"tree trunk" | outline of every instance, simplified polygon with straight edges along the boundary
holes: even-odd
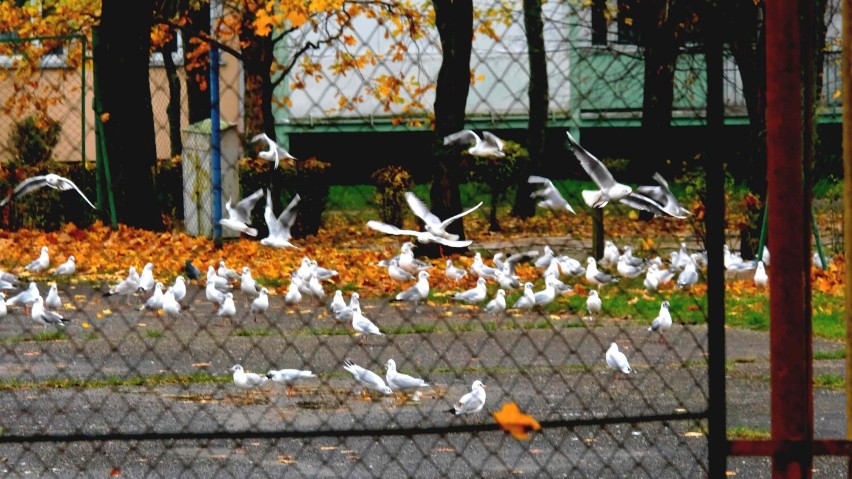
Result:
[[[176,38],[173,38],[160,49],[163,59],[164,69],[167,77],[169,92],[169,101],[166,109],[169,127],[170,149],[170,153],[172,157],[179,156],[182,152],[181,127],[181,85],[176,66],[171,55],[176,51]]]
[[[188,106],[188,120],[190,124],[209,119],[211,109],[209,88],[207,86],[209,75],[209,54],[204,54],[195,60],[195,64],[191,65],[190,58],[194,57],[193,53],[201,47],[200,43],[190,41],[191,36],[185,31],[183,36],[185,57],[186,83]],[[210,2],[202,2],[198,10],[190,9],[188,13],[188,21],[193,30],[210,33]]]
[[[274,60],[272,39],[271,34],[263,37],[256,35],[253,27],[254,15],[244,14],[242,18],[242,26],[240,34],[240,40],[242,47],[244,74],[245,80],[244,112],[245,133],[248,138],[264,131],[271,139],[276,139],[272,109],[272,100],[273,88],[271,78],[271,67]]]
[[[98,47],[94,49],[94,59],[98,69],[96,86],[99,90],[103,111],[109,115],[104,124],[106,148],[110,164],[118,216],[122,223],[141,228],[159,230],[163,228],[160,208],[154,188],[153,171],[156,160],[155,141],[149,77],[150,34],[153,19],[154,6],[152,1],[137,1],[103,0]]]
[[[543,31],[542,9],[541,0],[524,0],[523,5],[530,71],[530,81],[528,90],[529,104],[528,146],[529,158],[529,163],[520,165],[516,197],[512,213],[516,216],[522,218],[528,218],[534,215],[536,204],[531,195],[533,188],[527,180],[530,174],[541,170],[544,155],[548,108],[549,104],[549,92],[547,72],[547,63]]]
[[[433,154],[435,158],[435,167],[430,193],[431,209],[438,217],[445,218],[461,212],[461,204],[459,188],[462,174],[458,156],[454,151],[443,146],[443,137],[464,128],[466,102],[470,84],[470,59],[472,47],[473,27],[473,11],[472,0],[433,0],[436,16],[436,24],[440,37],[442,49],[442,62],[438,76],[436,88],[435,111],[435,139],[433,145]],[[459,235],[460,239],[464,239],[463,220],[459,219],[448,226],[448,231]]]

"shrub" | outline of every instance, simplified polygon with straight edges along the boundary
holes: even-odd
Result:
[[[529,161],[528,151],[517,143],[510,141],[504,141],[503,151],[505,156],[501,158],[482,157],[470,155],[465,152],[463,156],[463,166],[468,173],[470,180],[483,183],[489,187],[491,194],[491,204],[489,216],[490,231],[500,231],[501,228],[497,219],[497,205],[501,199],[505,197],[507,188],[514,183],[516,174],[522,164]]]
[[[54,149],[58,143],[61,130],[60,123],[49,118],[39,118],[28,116],[16,123],[10,133],[9,141],[15,161],[19,164],[33,166],[38,165],[50,160]]]
[[[378,205],[378,211],[381,221],[399,227],[403,225],[404,212],[408,210],[403,193],[411,190],[414,185],[411,175],[402,166],[390,165],[372,172],[371,179],[376,186],[375,200]]]

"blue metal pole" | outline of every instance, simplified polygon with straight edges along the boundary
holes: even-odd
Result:
[[[221,154],[220,109],[219,86],[219,53],[218,48],[212,46],[209,56],[210,67],[211,123],[212,176],[213,218],[213,229],[214,243],[217,247],[221,247],[222,241],[222,227],[220,223],[222,216]]]

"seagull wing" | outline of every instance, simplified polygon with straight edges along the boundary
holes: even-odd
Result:
[[[439,228],[443,230],[450,224],[454,221],[474,211],[482,206],[483,202],[480,203],[473,207],[456,215],[446,219],[441,223],[439,219]]]
[[[652,198],[636,192],[631,192],[630,194],[620,199],[619,201],[633,208],[650,212],[657,216],[661,216],[667,214],[665,211],[663,206]]]
[[[566,131],[567,137],[574,153],[583,168],[595,183],[603,190],[608,189],[617,184],[613,176],[603,164],[603,163],[585,149]]]
[[[435,236],[428,233],[428,237],[432,242],[436,242],[445,246],[455,248],[463,248],[468,246],[472,244],[473,240],[451,240],[444,238]]]
[[[253,143],[262,140],[264,140],[271,149],[273,147],[273,143],[271,139],[264,133],[260,133],[251,138],[251,142]]]
[[[251,211],[256,203],[264,195],[264,190],[261,188],[239,202],[232,210],[237,214],[238,218],[230,218],[244,222],[242,223],[250,224]]]
[[[441,225],[441,219],[432,213],[424,203],[412,192],[406,192],[404,195],[409,206],[417,217],[418,217],[426,223],[433,225]]]
[[[93,209],[97,209],[81,190],[77,187],[75,183],[68,179],[63,177],[59,177],[60,183],[60,190],[66,191],[72,189],[76,190],[79,194]]]
[[[266,197],[266,206],[264,212],[264,218],[266,222],[269,232],[270,237],[274,236],[278,236],[280,233],[280,226],[278,220],[274,214],[273,205],[271,194],[271,190],[267,188]]]
[[[283,229],[287,234],[288,239],[290,230],[294,223],[296,218],[297,213],[293,210],[300,200],[300,197],[297,193],[291,200],[291,201],[285,209],[279,216],[277,220]]]
[[[481,141],[477,134],[471,130],[466,129],[452,134],[445,137],[443,144],[446,145],[456,144],[461,145],[474,145],[480,143]]]
[[[502,151],[504,147],[504,142],[500,138],[493,134],[487,131],[483,131],[483,141],[487,144],[494,146],[498,151]]]
[[[4,206],[11,198],[13,196],[18,197],[45,186],[47,185],[47,183],[44,176],[35,176],[24,180],[15,187],[12,194],[0,201],[0,206]]]
[[[418,236],[422,234],[422,232],[417,231],[400,229],[395,226],[373,220],[367,222],[368,227],[377,231],[382,232],[386,234],[397,235],[409,235]]]

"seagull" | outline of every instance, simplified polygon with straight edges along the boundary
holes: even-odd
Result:
[[[588,256],[587,260],[586,279],[591,283],[599,287],[603,285],[619,281],[610,274],[606,274],[598,271],[595,259]]]
[[[298,303],[301,301],[302,297],[301,291],[299,289],[303,281],[295,274],[291,276],[291,282],[285,295],[285,303],[289,305],[293,305]]]
[[[627,257],[626,253],[619,257],[619,260],[616,267],[617,272],[624,278],[635,278],[639,276],[643,272],[644,268],[640,266],[636,266],[629,264],[628,255]]]
[[[75,257],[71,254],[64,263],[57,267],[53,274],[56,275],[70,275],[74,273],[76,269]]]
[[[617,246],[610,240],[605,241],[603,256],[600,261],[601,264],[609,266],[613,266],[617,264],[621,255],[621,254]]]
[[[209,265],[207,273],[206,282],[208,286],[211,285],[221,292],[225,292],[229,291],[233,289],[228,279],[224,277],[218,275],[211,265],[210,267]]]
[[[485,385],[479,380],[477,380],[472,383],[471,391],[462,396],[456,404],[452,408],[447,411],[457,415],[475,413],[480,412],[485,403],[486,398]]]
[[[220,219],[220,224],[229,229],[247,234],[247,235],[255,237],[258,233],[257,229],[249,227],[251,220],[251,212],[255,204],[263,195],[263,189],[261,188],[253,193],[249,196],[239,201],[235,207],[231,206],[232,199],[230,198],[226,203],[225,207],[229,217]]]
[[[472,244],[472,240],[450,240],[442,237],[436,236],[426,231],[420,231],[401,229],[395,226],[374,220],[369,220],[366,225],[370,228],[383,233],[393,235],[407,235],[414,236],[418,242],[425,244],[436,243],[449,247],[456,248],[463,248]]]
[[[205,289],[206,295],[206,299],[214,304],[214,309],[216,306],[220,306],[225,302],[226,294],[223,292],[216,288],[215,284],[211,282],[208,282]]]
[[[200,279],[201,275],[201,271],[195,266],[192,263],[188,258],[185,262],[184,272],[186,276],[189,280],[196,280]]]
[[[617,372],[620,371],[626,374],[630,374],[632,370],[624,353],[620,352],[616,343],[612,342],[606,353],[606,361],[608,366]]]
[[[156,311],[163,308],[164,300],[163,285],[161,282],[157,282],[155,285],[153,294],[146,301],[141,307],[140,305],[139,311],[142,311],[146,309]]]
[[[417,217],[423,221],[425,230],[434,236],[448,240],[455,241],[459,239],[459,235],[447,233],[446,229],[452,222],[469,214],[482,206],[483,202],[481,202],[475,206],[443,221],[428,209],[428,208],[413,192],[405,192],[404,196],[409,206]]]
[[[523,262],[527,262],[539,256],[540,252],[536,250],[528,250],[530,251],[516,253],[511,255],[504,260],[505,254],[501,253],[494,254],[493,260],[495,265],[498,269],[502,269],[504,264],[507,264],[511,273],[514,274],[517,265]]]
[[[17,283],[18,279],[16,275],[0,270],[0,280],[5,281],[12,284]]]
[[[293,210],[300,200],[300,196],[297,194],[293,197],[288,205],[277,218],[274,214],[271,194],[271,190],[267,189],[264,216],[268,229],[269,233],[266,238],[261,239],[261,244],[266,246],[278,248],[291,248],[300,249],[299,247],[290,243],[291,235],[291,229],[296,219],[297,213]]]
[[[694,264],[694,262],[688,253],[686,243],[682,242],[678,251],[673,253],[671,265],[673,270],[678,272],[683,271],[687,264],[692,263]],[[730,255],[730,251],[725,244],[724,246],[726,257]]]
[[[524,290],[523,295],[518,298],[512,306],[512,309],[532,309],[536,302],[535,299],[535,294],[533,291],[533,283],[527,281],[524,285]]]
[[[554,285],[552,281],[552,276],[546,276],[545,279],[545,289],[534,293],[535,305],[540,307],[545,306],[553,302],[556,297],[556,290]]]
[[[215,271],[217,275],[223,278],[229,282],[234,281],[238,281],[241,279],[241,275],[234,270],[227,267],[224,260],[220,260],[218,267]]]
[[[11,283],[0,279],[0,290],[8,290],[17,289],[17,287]]]
[[[417,279],[414,275],[407,271],[401,268],[398,264],[398,260],[394,259],[391,259],[388,264],[387,268],[389,276],[394,280],[400,282],[406,282],[411,281]]]
[[[619,258],[620,261],[623,256],[625,262],[629,265],[635,267],[643,267],[646,265],[647,261],[641,258],[633,257],[633,248],[629,245],[624,247],[624,253]]]
[[[259,286],[257,282],[253,279],[251,275],[250,269],[247,266],[242,269],[241,281],[240,290],[244,293],[249,297],[256,298],[259,294]]]
[[[27,289],[6,300],[5,303],[8,306],[24,306],[26,311],[36,300],[36,299],[41,297],[36,282],[30,282]]]
[[[341,322],[347,322],[351,323],[354,313],[354,308],[360,308],[359,295],[357,292],[353,292],[350,298],[349,306],[345,305],[343,307],[339,307],[336,311],[333,310],[336,319]]]
[[[139,285],[140,276],[139,276],[135,267],[131,266],[128,271],[128,276],[115,286],[112,286],[104,296],[123,295],[127,297],[127,304],[129,304],[132,296],[138,289]]]
[[[497,281],[503,289],[515,289],[520,287],[519,277],[516,275],[514,275],[509,264],[504,262],[502,268],[496,270]]]
[[[602,310],[602,301],[599,295],[597,290],[590,290],[588,297],[586,301],[586,307],[590,314],[590,318],[594,319],[595,315],[599,314]]]
[[[347,307],[345,300],[343,298],[342,291],[338,289],[334,294],[332,300],[329,305],[329,308],[333,314],[337,315],[339,311]]]
[[[44,302],[45,306],[51,309],[57,310],[62,307],[62,303],[58,293],[58,289],[56,283],[52,283],[46,298]]]
[[[399,267],[407,271],[412,274],[416,274],[422,271],[432,268],[432,265],[423,261],[419,260],[414,257],[413,249],[416,245],[410,242],[402,243],[400,255],[396,259],[398,262]]]
[[[618,201],[630,194],[632,190],[629,186],[616,182],[612,175],[600,160],[586,150],[566,131],[567,138],[576,157],[585,171],[598,186],[600,189],[596,191],[590,190],[586,190],[582,191],[582,195],[588,207],[602,208],[611,201]]]
[[[25,265],[25,270],[35,272],[39,272],[44,270],[48,268],[50,263],[49,255],[47,246],[42,246],[39,257],[34,260],[26,266]]]
[[[61,176],[52,173],[42,176],[35,176],[24,180],[15,187],[12,194],[8,196],[0,202],[0,207],[4,206],[13,196],[17,198],[45,186],[61,191],[65,191],[73,189],[77,191],[80,195],[93,209],[97,209],[79,188],[70,180]]]
[[[680,219],[686,218],[691,213],[680,205],[668,186],[668,182],[658,173],[654,173],[653,178],[660,186],[640,186],[633,192],[621,200],[621,202],[635,208],[652,212],[657,216],[667,215]]]
[[[488,158],[501,158],[505,157],[505,153],[503,152],[504,144],[502,140],[490,132],[484,131],[482,139],[471,130],[465,129],[444,137],[443,141],[443,145],[472,145],[467,151],[469,155]]]
[[[344,365],[344,369],[351,373],[358,382],[366,389],[371,389],[386,395],[390,395],[394,392],[388,387],[380,376],[373,372],[355,364],[350,360],[346,358]]]
[[[453,297],[453,299],[472,304],[478,303],[486,299],[487,295],[486,282],[484,278],[480,277],[477,281],[477,285],[473,288],[462,292],[456,293]]]
[[[364,335],[370,334],[379,335],[383,335],[376,325],[361,313],[360,306],[355,305],[351,308],[352,312],[352,316],[351,323],[352,329]]]
[[[231,319],[236,316],[236,308],[233,299],[233,294],[229,292],[224,294],[224,298],[216,315],[221,318],[224,317]]]
[[[260,314],[266,315],[267,311],[269,307],[268,292],[267,288],[263,287],[260,291],[258,295],[252,302],[250,306],[250,309],[253,315],[255,321],[256,321],[257,315]]]
[[[39,296],[35,298],[35,299],[32,305],[31,318],[36,322],[43,325],[45,330],[49,324],[61,327],[65,326],[65,322],[70,321],[59,314],[45,309],[44,306],[44,300]]]
[[[8,313],[7,304],[6,306],[5,297],[6,299],[5,293],[1,292],[0,293],[0,318],[5,317]]]
[[[240,364],[236,364],[229,369],[233,372],[233,383],[239,388],[248,390],[253,389],[266,383],[270,378],[254,373],[247,373]],[[247,392],[247,398],[248,396],[248,391]]]
[[[265,141],[268,149],[257,154],[259,158],[269,161],[274,162],[274,169],[278,169],[281,159],[298,160],[291,155],[277,144],[277,143],[264,133],[261,133],[254,136],[250,141],[254,143],[262,140]]]
[[[138,289],[146,292],[150,290],[155,285],[155,281],[153,277],[153,272],[154,264],[150,263],[146,263],[140,276],[139,279]]]
[[[172,287],[174,299],[179,302],[185,297],[187,292],[185,280],[182,275],[175,278],[175,282]]]
[[[648,331],[656,331],[660,332],[660,342],[666,342],[662,334],[666,330],[671,328],[672,324],[672,319],[669,310],[670,305],[668,301],[663,301],[658,315],[652,322],[651,326],[648,329]]]
[[[293,396],[294,384],[297,380],[317,377],[315,374],[308,370],[288,369],[282,369],[278,370],[269,370],[266,376],[268,379],[278,383],[284,384],[288,386],[287,396],[289,397]]]
[[[761,288],[767,288],[769,278],[765,270],[764,261],[758,261],[757,266],[754,277],[754,283],[756,287]]]
[[[574,209],[570,205],[559,192],[550,179],[532,174],[528,179],[528,183],[535,184],[542,184],[543,187],[531,193],[530,197],[535,198],[543,198],[536,204],[540,207],[556,211],[566,210],[575,213]]]
[[[163,295],[163,301],[162,308],[167,315],[171,317],[175,317],[180,315],[181,307],[176,298],[174,287],[169,287]]]
[[[698,275],[695,269],[695,265],[692,263],[688,263],[684,269],[679,275],[677,281],[677,287],[683,289],[688,289],[692,286],[697,283],[698,279]]]
[[[546,244],[543,248],[543,254],[537,258],[533,265],[537,268],[546,268],[550,266],[551,262],[555,257],[555,254],[549,246]]]
[[[657,291],[660,285],[659,270],[657,264],[651,264],[647,270],[643,283],[644,288],[648,291]]]
[[[447,278],[457,282],[467,275],[467,271],[461,268],[455,267],[453,263],[452,259],[448,259],[446,263],[445,274]]]
[[[395,392],[407,393],[411,391],[415,391],[414,400],[419,401],[419,390],[422,388],[428,388],[429,384],[424,380],[420,378],[416,378],[406,374],[399,373],[396,368],[396,362],[392,359],[388,359],[386,366],[387,370],[386,375],[387,385]]]
[[[421,271],[418,275],[418,281],[408,289],[397,294],[395,298],[398,301],[404,301],[413,302],[415,311],[416,312],[419,301],[426,299],[429,293],[430,287],[428,280],[430,274],[426,271]]]
[[[339,275],[338,271],[318,266],[317,260],[310,260],[311,267],[316,274],[317,278],[321,281],[325,281],[330,280],[334,277]]]
[[[501,288],[497,292],[494,298],[489,301],[485,306],[484,311],[491,314],[499,314],[503,313],[506,309],[505,290]]]
[[[481,255],[481,253],[477,252],[474,257],[474,259],[471,266],[471,270],[478,278],[482,278],[496,280],[498,279],[497,273],[497,269],[489,266],[485,265]]]

